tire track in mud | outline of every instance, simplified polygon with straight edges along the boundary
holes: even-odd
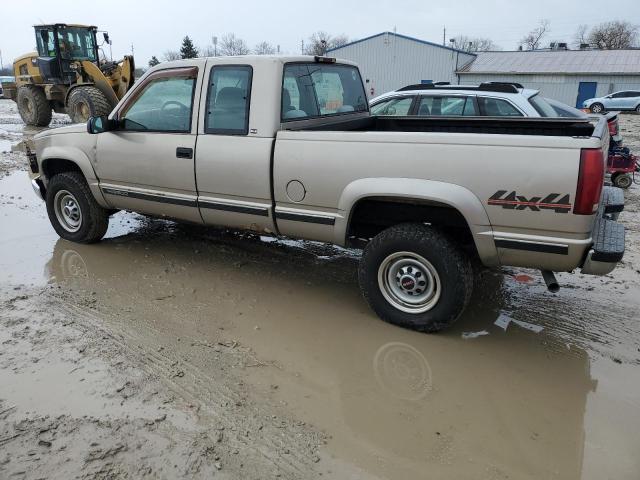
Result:
[[[111,320],[106,328],[103,319],[92,309],[75,305],[66,300],[48,295],[47,301],[55,305],[58,310],[73,318],[80,318],[83,323],[90,326],[92,332],[106,336],[136,360],[135,365],[149,375],[157,378],[173,392],[196,406],[198,414],[204,422],[218,426],[218,439],[224,438],[229,456],[245,448],[256,453],[276,471],[286,477],[299,478],[308,476],[319,459],[318,448],[326,441],[323,435],[315,432],[302,422],[278,419],[269,414],[268,408],[262,408],[242,394],[233,391],[217,378],[208,375],[183,356],[172,356],[160,345],[151,346],[148,339],[134,333],[133,329],[119,328]],[[251,358],[251,353],[247,350],[238,353],[233,361]],[[194,338],[195,347],[210,348],[216,346],[199,344]],[[219,346],[231,350],[241,350],[241,346],[229,347]],[[221,357],[230,353],[219,351]],[[218,408],[225,409],[222,413]]]

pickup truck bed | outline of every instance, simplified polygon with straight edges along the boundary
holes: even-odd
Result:
[[[265,56],[200,59],[163,64],[150,70],[124,98],[109,117],[93,118],[87,124],[47,131],[36,136],[36,152],[29,157],[36,191],[46,200],[50,221],[61,237],[80,242],[98,241],[107,229],[109,211],[124,209],[177,220],[252,230],[364,248],[358,278],[364,296],[379,317],[399,325],[431,332],[447,327],[464,311],[473,287],[471,263],[475,259],[488,267],[525,266],[549,272],[579,269],[584,273],[605,274],[613,270],[624,252],[624,231],[614,219],[624,205],[617,190],[603,189],[604,165],[609,136],[605,120],[463,117],[370,117],[361,78],[355,65],[326,58]]]

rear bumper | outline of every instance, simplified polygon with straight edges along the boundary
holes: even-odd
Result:
[[[616,221],[619,214],[624,208],[624,199],[621,188],[605,187],[603,194],[603,198],[599,214],[592,231],[593,244],[587,254],[580,273],[598,275],[605,275],[611,272],[622,259],[625,251],[625,227]]]

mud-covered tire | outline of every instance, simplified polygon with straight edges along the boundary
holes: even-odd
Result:
[[[630,188],[633,183],[632,175],[625,173],[617,172],[612,175],[611,180],[614,186],[619,188],[626,189]]]
[[[596,114],[603,113],[604,111],[604,105],[600,103],[596,102],[590,106],[590,110],[591,112]]]
[[[112,111],[112,107],[106,96],[97,88],[92,86],[81,86],[73,89],[69,95],[67,102],[67,112],[73,123],[86,123],[89,117],[97,117],[109,115]]]
[[[19,87],[16,100],[19,113],[25,124],[31,126],[45,127],[50,124],[52,117],[52,108],[42,88],[32,85],[26,85]]]
[[[365,248],[359,265],[358,274],[361,292],[371,307],[379,317],[388,322],[403,327],[431,333],[450,327],[460,316],[470,300],[474,282],[472,265],[468,257],[456,243],[434,228],[420,224],[402,224],[388,228],[373,238]],[[436,295],[424,296],[425,292],[430,293],[432,285]],[[415,288],[410,295],[406,290],[410,288]],[[419,286],[422,277],[424,286]]]
[[[53,227],[61,238],[78,243],[93,243],[99,241],[106,233],[108,226],[108,211],[100,206],[95,200],[85,179],[80,172],[65,172],[53,176],[49,182],[46,194],[46,203],[48,216]],[[73,211],[79,211],[78,215],[72,216]],[[65,206],[70,210],[65,210]]]

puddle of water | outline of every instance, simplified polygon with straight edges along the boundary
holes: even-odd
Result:
[[[241,372],[242,379],[250,383],[258,396],[266,396],[281,404],[285,415],[292,413],[332,434],[330,449],[338,460],[349,459],[370,473],[395,478],[419,478],[426,470],[435,475],[474,479],[473,472],[489,472],[496,478],[582,478],[584,465],[599,464],[618,471],[614,461],[603,462],[590,447],[604,441],[600,408],[586,406],[618,398],[621,388],[629,398],[640,399],[640,382],[628,387],[625,372],[614,369],[607,373],[609,381],[604,390],[591,372],[592,338],[576,329],[571,341],[549,317],[555,308],[568,308],[564,301],[549,301],[541,289],[517,290],[518,298],[528,297],[530,313],[545,328],[539,334],[517,326],[504,330],[493,323],[502,315],[521,319],[513,304],[513,280],[489,274],[466,315],[452,330],[440,335],[425,335],[400,329],[378,321],[361,299],[355,279],[356,260],[329,251],[311,253],[299,245],[262,242],[255,236],[149,221],[130,234],[88,247],[57,241],[48,269],[53,277],[78,291],[98,291],[98,302],[111,313],[127,314],[127,328],[181,351],[199,368],[213,372],[217,369],[208,352],[196,353],[186,348],[190,339],[214,344],[223,338],[250,347],[261,362]],[[620,441],[640,446],[637,404],[621,401],[616,420],[632,424]],[[462,339],[462,332],[491,332],[472,341]],[[602,316],[606,305],[590,304],[593,315]],[[533,305],[546,302],[545,310]]]
[[[33,193],[27,172],[19,171],[0,179],[0,267],[1,277],[6,281],[13,284],[45,284],[51,279],[45,267],[51,258],[54,245],[59,238],[51,226],[47,214],[45,204]],[[111,218],[106,238],[113,238],[125,235],[139,228],[144,218],[134,214],[118,213]]]

